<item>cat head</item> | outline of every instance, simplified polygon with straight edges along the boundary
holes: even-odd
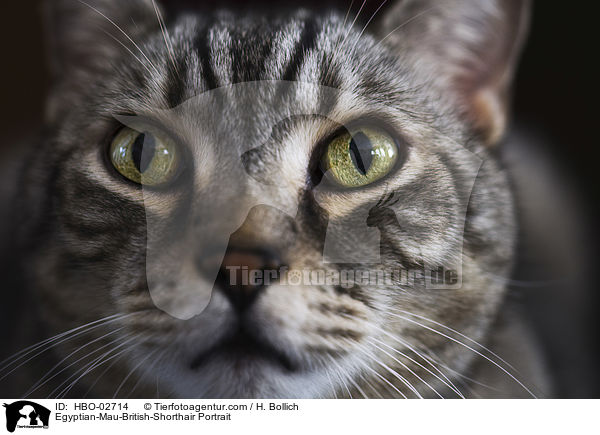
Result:
[[[459,370],[466,367],[476,354],[447,335],[449,326],[476,340],[482,339],[503,297],[503,285],[494,277],[506,275],[511,265],[514,231],[512,203],[506,178],[496,159],[494,148],[505,128],[511,79],[526,25],[528,1],[399,1],[380,14],[358,20],[335,11],[245,15],[234,11],[166,16],[153,1],[55,0],[48,9],[55,85],[48,101],[47,122],[52,136],[32,165],[43,178],[46,199],[33,209],[44,222],[36,255],[37,287],[47,301],[45,317],[51,326],[64,329],[67,317],[73,325],[118,313],[109,336],[97,341],[108,344],[117,367],[137,373],[139,391],[158,382],[168,394],[185,397],[333,397],[343,393],[373,396],[461,395],[457,388],[431,368],[435,357]],[[431,286],[441,275],[444,286]],[[268,281],[263,271],[276,271]]]

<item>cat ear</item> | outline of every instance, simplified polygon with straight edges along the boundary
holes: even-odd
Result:
[[[72,74],[86,75],[105,71],[112,60],[124,53],[136,56],[146,63],[144,56],[135,45],[142,35],[159,27],[157,12],[152,0],[49,0],[45,5],[45,16],[47,32],[47,41],[50,50],[49,59],[52,71],[57,78],[73,79]]]
[[[420,72],[431,78],[431,82],[445,94],[451,96],[453,102],[487,143],[492,144],[499,140],[505,128],[512,78],[528,25],[530,0],[399,0],[378,25],[379,36],[401,56],[406,56],[420,68]]]

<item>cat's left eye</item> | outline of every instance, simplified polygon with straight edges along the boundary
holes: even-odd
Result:
[[[154,186],[166,184],[175,178],[180,160],[176,145],[171,139],[148,132],[139,132],[124,126],[113,139],[110,149],[110,159],[112,164],[119,173],[130,180],[141,185]]]
[[[375,128],[359,128],[351,131],[347,131],[334,138],[328,145],[321,162],[322,169],[334,182],[342,187],[351,188],[366,186],[384,177],[395,167],[399,157],[399,150],[396,142],[392,136],[383,130]]]

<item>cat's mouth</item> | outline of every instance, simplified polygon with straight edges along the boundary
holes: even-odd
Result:
[[[234,363],[234,367],[238,369],[242,369],[258,362],[269,362],[279,366],[288,372],[295,372],[300,368],[286,355],[270,344],[249,334],[240,328],[236,333],[222,340],[208,349],[203,351],[194,358],[191,364],[192,370],[197,370],[210,361],[216,358],[223,358]]]

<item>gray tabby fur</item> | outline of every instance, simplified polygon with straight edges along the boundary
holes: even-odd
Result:
[[[78,379],[70,393],[104,397],[119,393],[142,397],[157,394],[174,397],[494,397],[529,397],[548,389],[540,360],[520,321],[504,308],[505,278],[510,276],[516,233],[512,193],[495,147],[505,126],[511,78],[527,24],[528,2],[486,0],[398,1],[366,30],[339,12],[318,13],[303,11],[282,14],[243,16],[233,11],[182,15],[167,21],[167,34],[162,32],[151,1],[54,0],[47,7],[55,82],[48,102],[46,139],[36,145],[27,161],[18,196],[18,241],[26,256],[27,286],[35,295],[46,337],[116,313],[130,314],[55,347],[59,359],[85,344],[111,360],[95,371],[111,366],[101,383],[92,375]],[[202,314],[184,322],[158,310],[149,298],[145,272],[146,214],[159,215],[197,204],[211,204],[216,214],[231,204],[213,179],[193,194],[171,191],[145,197],[141,189],[117,177],[105,160],[106,149],[118,124],[114,116],[168,110],[213,88],[258,80],[290,80],[336,88],[355,99],[333,104],[339,116],[348,120],[374,113],[385,118],[406,139],[408,156],[405,165],[380,184],[344,195],[332,193],[317,203],[307,178],[308,166],[316,144],[289,139],[291,135],[322,139],[323,124],[293,118],[273,133],[282,139],[259,149],[253,159],[267,179],[277,172],[272,162],[289,165],[286,193],[275,200],[298,199],[298,213],[291,218],[268,207],[254,207],[233,237],[237,242],[261,244],[279,251],[294,268],[337,268],[321,261],[326,220],[343,219],[359,207],[373,207],[392,190],[401,200],[395,210],[396,222],[385,211],[372,217],[382,236],[382,267],[410,267],[437,258],[459,237],[462,243],[462,287],[441,292],[400,286],[343,289],[333,286],[267,287],[251,313],[250,325],[296,367],[291,372],[264,360],[237,361],[220,354],[199,369],[191,367],[195,356],[227,334],[236,320],[227,299],[217,291]],[[251,128],[240,129],[241,113],[230,107],[220,126],[233,144],[249,140],[252,132],[274,127],[257,120]],[[463,230],[450,225],[463,195],[470,197]],[[31,396],[58,395],[65,388],[48,383]],[[517,372],[476,343],[485,343],[521,371],[516,382]],[[459,147],[479,157],[479,169],[463,159]],[[194,137],[194,119],[190,116],[181,137]],[[471,187],[460,175],[478,169],[475,185]],[[314,95],[299,96],[298,104],[315,105]],[[195,162],[193,177],[200,177],[205,162]],[[531,350],[513,355],[511,346]],[[237,177],[218,166],[219,175]],[[484,354],[510,373],[483,359]],[[67,372],[83,369],[84,360]],[[486,388],[456,374],[478,380]],[[351,233],[344,242],[356,244]]]

